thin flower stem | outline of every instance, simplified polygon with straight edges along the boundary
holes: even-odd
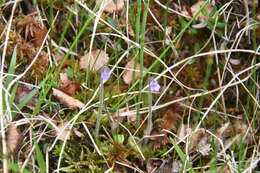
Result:
[[[150,135],[152,130],[153,125],[152,120],[152,103],[153,105],[152,100],[152,94],[151,89],[148,94],[149,108],[148,123],[148,127],[147,127],[149,130],[147,135]]]
[[[147,126],[146,130],[144,132],[145,136],[149,136],[151,135],[152,127],[153,129],[152,114],[152,92],[150,87],[149,86],[148,98],[148,102],[149,106],[148,104],[149,109]],[[144,138],[144,143],[145,145],[148,141],[147,137],[145,140]]]
[[[95,137],[98,138],[100,129],[100,125],[103,114],[104,104],[104,83],[102,79],[101,78],[100,92],[99,90],[100,94],[99,99],[100,100],[99,113],[97,117],[96,125],[95,130]]]

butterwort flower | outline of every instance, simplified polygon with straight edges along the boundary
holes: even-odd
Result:
[[[153,78],[150,78],[149,81],[149,85],[151,92],[158,92],[160,90],[160,86],[157,81]]]
[[[100,71],[100,75],[103,83],[105,83],[110,77],[110,70],[107,66],[103,66]]]

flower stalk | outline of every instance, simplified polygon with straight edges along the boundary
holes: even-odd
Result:
[[[154,78],[150,78],[149,80],[149,84],[148,99],[148,104],[149,110],[147,122],[147,127],[145,131],[144,132],[145,136],[150,136],[152,131],[153,126],[152,115],[152,93],[155,92],[159,92],[160,88],[160,86]],[[145,138],[144,143],[146,143],[149,141],[146,139]]]
[[[100,71],[100,82],[99,99],[100,104],[99,109],[99,116],[98,114],[96,123],[95,132],[95,137],[98,138],[100,129],[100,125],[102,117],[103,117],[103,112],[105,108],[104,103],[104,84],[110,77],[110,70],[107,66],[103,66]]]

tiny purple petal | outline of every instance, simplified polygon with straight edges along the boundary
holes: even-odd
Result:
[[[160,90],[160,86],[156,80],[154,78],[150,78],[149,85],[151,92],[158,92]]]
[[[110,77],[110,70],[107,66],[103,66],[101,69],[101,74],[100,75],[103,83],[105,83]]]

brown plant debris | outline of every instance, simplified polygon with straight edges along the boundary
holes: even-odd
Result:
[[[189,141],[188,148],[189,151],[196,151],[200,153],[204,156],[210,155],[209,154],[209,153],[211,149],[211,147],[209,143],[208,142],[208,137],[206,133],[205,129],[201,128],[202,129],[198,129],[198,131],[197,131],[193,134],[189,136],[188,141]]]
[[[106,52],[99,49],[95,50],[91,51],[93,52],[88,53],[85,55],[81,57],[80,62],[80,69],[83,69],[95,72],[97,71],[106,64],[108,63],[109,59],[108,54]]]
[[[36,74],[41,75],[39,76],[43,76],[46,72],[49,66],[49,60],[48,55],[45,51],[41,51],[38,57],[36,57],[37,59],[33,65],[32,68]]]
[[[108,13],[112,13],[121,11],[124,7],[124,0],[108,0],[104,1],[105,5],[104,3],[105,7],[104,5],[104,11]],[[96,0],[96,3],[101,5],[101,4],[103,0]]]
[[[147,162],[146,166],[147,170],[147,172],[160,173],[177,173],[179,172],[181,167],[182,167],[182,163],[178,160],[166,159],[154,158],[150,158]]]
[[[82,108],[86,105],[85,104],[78,100],[72,97],[61,91],[57,89],[53,88],[52,91],[53,89],[53,93],[54,97],[58,99],[59,101],[70,109],[73,109]]]
[[[64,141],[66,140],[67,139],[65,138],[70,139],[71,134],[70,125],[68,125],[68,122],[63,122],[59,124],[55,130],[55,137],[56,135],[58,139]]]
[[[133,58],[132,60],[128,62],[125,66],[126,69],[123,72],[123,80],[126,84],[130,85],[131,84],[133,79],[133,75],[135,75],[135,80],[141,79],[140,78],[140,65],[138,64],[137,63],[135,68],[135,62]],[[148,70],[145,68],[143,68],[143,74],[146,71]]]
[[[181,12],[183,13],[183,14],[188,16],[193,17],[198,10],[199,12],[199,10],[201,7],[206,1],[202,0],[200,0],[189,8],[188,8]],[[211,4],[209,4],[204,7],[206,8],[204,8],[208,15],[204,15],[201,11],[200,13],[196,18],[196,20],[200,22],[204,22],[208,20],[208,16],[212,10],[213,8]]]
[[[60,90],[69,95],[69,96],[73,96],[80,88],[81,84],[77,82],[73,82],[70,78],[69,80],[68,73],[66,71],[62,73],[60,73],[59,87],[59,91]]]
[[[176,128],[175,125],[177,121],[180,117],[181,116],[177,113],[172,112],[174,111],[168,110],[163,117],[163,120],[161,124],[160,125],[161,128],[163,129],[170,130],[168,131],[174,130],[175,132]]]
[[[7,133],[7,143],[9,154],[10,155],[14,153],[18,147],[21,136],[20,133],[16,127],[11,121],[9,124],[9,125]]]
[[[15,103],[18,104],[22,102],[28,95],[32,90],[33,88],[28,85],[23,84],[19,84],[19,85],[16,91],[15,98]],[[26,102],[26,107],[31,108],[29,109],[33,109],[38,99],[38,94],[37,94],[33,96],[32,99],[29,100],[27,104]]]

